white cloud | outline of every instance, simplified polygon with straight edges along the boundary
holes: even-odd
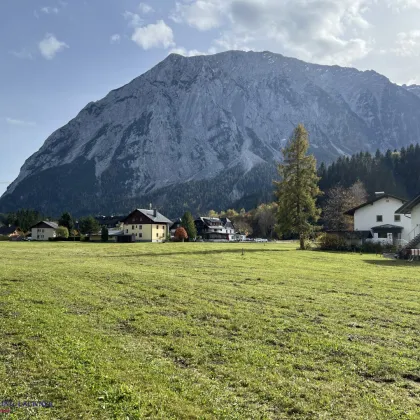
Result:
[[[53,7],[47,6],[45,7],[43,7],[39,10],[43,13],[48,14],[57,14],[59,13],[59,9],[57,7]]]
[[[15,126],[26,127],[35,126],[36,124],[37,123],[22,120],[11,118],[7,117],[9,118],[6,118],[6,122],[11,125]]]
[[[159,20],[156,24],[150,24],[146,26],[136,28],[131,38],[134,42],[145,50],[148,50],[152,48],[164,48],[166,49],[175,46],[174,39],[173,31],[163,20]]]
[[[116,44],[120,43],[121,39],[121,36],[119,34],[115,34],[111,36],[110,39],[111,44]]]
[[[135,27],[141,26],[144,21],[143,20],[138,14],[129,11],[125,11],[123,14],[123,17],[128,21],[130,26]]]
[[[413,30],[407,33],[403,31],[397,35],[396,47],[392,50],[396,55],[404,57],[411,57],[420,56],[420,30]]]
[[[196,0],[187,4],[183,4],[178,2],[176,4],[176,8],[171,17],[172,20],[178,23],[186,22],[187,24],[200,30],[205,31],[222,26],[224,14],[232,0]]]
[[[189,57],[201,55],[205,55],[212,54],[212,50],[206,53],[207,52],[202,52],[194,49],[192,50],[187,50],[186,48],[182,47],[177,47],[170,50],[169,54],[173,54],[172,53],[181,55],[187,57]]]
[[[22,49],[18,51],[11,51],[10,53],[17,58],[22,59],[29,59],[29,60],[33,59],[33,54],[25,48]]]
[[[49,15],[54,14],[55,15],[59,13],[58,7],[54,7],[46,6],[41,8],[41,12],[47,14],[45,15]]]
[[[252,49],[256,50],[281,49],[281,52],[307,60],[346,65],[367,55],[372,50],[373,40],[362,36],[371,26],[365,17],[369,5],[376,0],[189,0],[177,4],[171,18],[178,23],[185,23],[202,31],[221,28],[220,36],[213,44],[220,49]]]
[[[51,60],[54,58],[57,53],[69,47],[66,43],[60,41],[52,34],[46,34],[43,40],[39,42],[38,46],[40,51],[44,58]]]
[[[388,0],[388,6],[392,9],[397,12],[402,12],[411,9],[420,9],[420,0]]]
[[[145,3],[140,3],[139,5],[139,9],[142,14],[148,14],[154,12],[154,9],[149,5]]]

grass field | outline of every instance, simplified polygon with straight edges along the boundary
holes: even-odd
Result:
[[[140,419],[420,419],[420,264],[387,260],[370,255],[306,252],[295,251],[295,244],[144,244],[0,243],[0,359],[0,399],[23,403],[29,401],[52,403],[52,407],[13,407],[5,417],[15,419]]]

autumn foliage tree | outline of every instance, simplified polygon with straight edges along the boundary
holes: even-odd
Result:
[[[184,242],[184,240],[188,239],[188,235],[185,229],[186,228],[180,227],[176,229],[174,237],[178,241]]]

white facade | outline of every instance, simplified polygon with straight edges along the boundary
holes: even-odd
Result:
[[[392,225],[402,227],[401,238],[393,238],[393,235],[388,233],[386,237],[380,238],[378,234],[373,232],[374,240],[387,242],[391,242],[395,239],[409,240],[407,239],[412,229],[412,220],[409,215],[398,215],[394,212],[401,207],[405,203],[402,201],[393,197],[385,196],[384,197],[370,204],[368,204],[356,210],[354,214],[354,231],[371,231],[373,228],[385,225]]]
[[[420,204],[419,204],[413,208],[411,214],[411,227],[413,231],[416,227],[420,226]]]
[[[42,241],[48,241],[50,237],[51,238],[57,237],[56,236],[56,230],[52,228],[32,228],[31,233],[31,234],[33,240]]]

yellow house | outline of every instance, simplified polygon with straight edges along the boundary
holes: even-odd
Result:
[[[42,221],[31,227],[32,240],[43,241],[48,241],[50,237],[51,238],[56,237],[56,229],[58,228],[58,224],[53,222],[46,221]]]
[[[134,241],[141,242],[163,242],[166,238],[169,232],[169,228],[172,223],[169,219],[164,216],[155,209],[151,210],[137,209],[131,213],[122,221],[123,227],[123,237],[131,236],[133,243]]]

